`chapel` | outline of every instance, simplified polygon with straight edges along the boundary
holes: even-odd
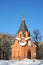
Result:
[[[25,21],[25,20],[26,19],[22,18],[21,24],[16,36],[14,40],[14,42],[11,47],[11,60],[21,60],[26,58],[30,59],[34,59],[36,56],[36,46],[32,40],[31,35],[30,37],[30,32],[27,27]],[[27,23],[28,23],[28,22],[27,21]]]

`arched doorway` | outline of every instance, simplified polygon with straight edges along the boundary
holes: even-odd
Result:
[[[28,56],[27,56],[30,60],[31,58],[31,53],[32,52],[28,51]]]

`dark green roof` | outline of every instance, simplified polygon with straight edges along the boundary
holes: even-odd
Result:
[[[23,17],[21,25],[19,29],[18,34],[21,30],[23,32],[28,31],[27,27],[25,23],[25,19]]]

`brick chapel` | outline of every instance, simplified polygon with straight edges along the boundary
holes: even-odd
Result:
[[[36,46],[33,42],[30,36],[30,32],[29,32],[25,23],[25,19],[23,17],[21,24],[20,29],[19,29],[17,34],[14,40],[14,42],[12,46],[11,47],[11,60],[21,60],[25,58],[32,59],[34,59],[36,56]]]

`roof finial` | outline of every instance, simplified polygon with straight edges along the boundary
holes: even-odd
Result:
[[[25,20],[24,16],[22,19],[23,23]]]

